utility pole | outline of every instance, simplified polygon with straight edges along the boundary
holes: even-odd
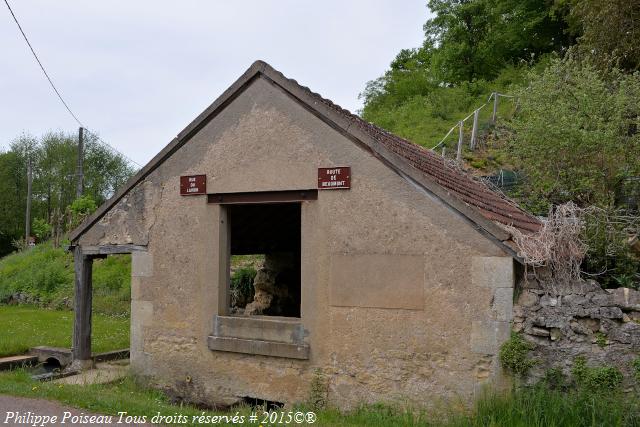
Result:
[[[31,226],[31,210],[32,188],[32,169],[31,158],[28,154],[27,163],[27,197],[26,210],[25,233],[25,239],[26,247],[28,247],[30,242]]]
[[[77,180],[76,197],[78,198],[83,195],[84,185],[83,178],[84,180],[83,167],[83,153],[84,149],[83,145],[83,135],[84,131],[83,127],[79,127],[78,144],[77,174]]]

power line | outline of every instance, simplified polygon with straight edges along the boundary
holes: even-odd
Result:
[[[126,159],[139,167],[143,167],[141,165],[118,150],[106,142],[93,132],[90,131],[78,118],[70,108],[53,82],[43,65],[36,53],[29,40],[7,0],[4,1],[7,7],[20,31],[30,50],[49,83],[55,93],[68,112],[79,125],[92,134],[102,143],[107,146]]]
[[[87,128],[85,128],[85,131],[89,134],[93,136],[101,143],[130,162],[136,165],[142,169],[142,165],[137,162],[120,151],[107,142],[102,139],[99,135]]]
[[[75,120],[81,127],[85,127],[79,120],[62,97],[60,93],[54,84],[37,55],[16,17],[7,0],[4,1],[9,10],[21,33],[32,53],[37,62],[54,91],[60,100],[67,110]]]

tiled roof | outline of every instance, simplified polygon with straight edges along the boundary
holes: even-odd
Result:
[[[97,222],[131,190],[181,147],[207,123],[211,120],[255,78],[261,76],[280,86],[324,120],[332,121],[333,125],[355,138],[370,140],[364,144],[379,157],[389,161],[390,156],[398,157],[400,164],[392,167],[420,182],[421,186],[443,200],[482,229],[502,243],[509,239],[509,233],[495,224],[511,225],[525,232],[537,231],[541,225],[538,220],[520,208],[511,200],[487,187],[484,183],[478,181],[458,167],[429,150],[390,133],[366,121],[286,77],[263,61],[255,61],[246,72],[183,130],[145,166],[69,235],[72,245],[76,245],[80,237]],[[511,251],[510,246],[504,245],[506,250]]]
[[[519,207],[515,202],[500,193],[492,190],[485,184],[434,152],[391,133],[365,120],[305,87],[276,71],[291,83],[299,86],[320,102],[341,115],[362,131],[383,145],[389,150],[403,158],[413,167],[425,174],[446,190],[451,195],[456,197],[466,204],[478,210],[484,218],[500,224],[512,226],[524,232],[537,232],[542,225],[539,220]]]

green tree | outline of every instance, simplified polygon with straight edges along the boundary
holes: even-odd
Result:
[[[432,68],[443,82],[452,84],[479,79],[491,80],[498,76],[505,66],[536,60],[544,53],[561,51],[572,43],[572,37],[566,33],[567,24],[560,14],[564,9],[554,8],[554,1],[546,0],[430,0],[429,7],[436,16],[428,20],[424,27],[427,46],[436,46],[433,56]]]
[[[53,227],[54,235],[58,237],[65,232],[71,223],[71,211],[66,208],[76,199],[77,167],[77,135],[60,132],[50,132],[38,138],[26,134],[18,137],[11,144],[9,152],[0,152],[0,256],[4,255],[12,250],[11,241],[22,238],[24,232],[27,189],[27,159],[31,159],[33,170],[32,203],[32,213],[33,223],[40,221]],[[134,172],[124,158],[98,142],[95,135],[89,133],[86,137],[84,162],[85,188],[84,194],[99,205],[112,195]]]
[[[467,115],[472,109],[485,102],[490,92],[505,89],[512,84],[522,82],[526,69],[539,64],[552,52],[561,52],[573,42],[573,35],[568,33],[565,19],[569,9],[555,4],[550,0],[430,0],[429,7],[436,15],[425,23],[425,41],[420,48],[401,50],[383,76],[368,83],[361,95],[364,107],[361,113],[365,119],[426,146],[436,144],[456,121]]]
[[[73,203],[69,206],[69,210],[71,214],[71,228],[77,227],[81,222],[94,212],[97,208],[96,202],[90,196],[86,195],[78,198],[73,201]]]
[[[640,74],[628,75],[615,68],[605,72],[599,71],[590,61],[578,61],[570,56],[555,61],[541,74],[531,74],[529,85],[519,90],[520,113],[512,124],[517,133],[511,146],[511,151],[528,177],[527,190],[530,201],[542,201],[542,210],[547,208],[543,205],[564,203],[571,200],[583,206],[590,205],[611,206],[615,199],[615,193],[623,178],[640,175],[640,136],[638,132],[640,109],[637,101],[640,96]]]
[[[637,71],[640,67],[640,0],[556,0],[557,4],[571,10],[568,19],[571,25],[570,30],[579,37],[578,41],[584,55],[588,55],[599,67],[604,68],[615,66],[628,71]]]

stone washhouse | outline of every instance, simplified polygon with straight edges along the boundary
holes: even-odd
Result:
[[[506,224],[530,233],[541,227],[537,219],[430,151],[372,125],[286,77],[259,60],[71,235],[76,275],[73,363],[80,368],[90,366],[92,259],[119,253],[132,253],[130,357],[133,373],[187,400],[225,406],[247,398],[286,403],[305,401],[316,379],[326,386],[328,401],[346,410],[361,403],[398,402],[425,405],[439,398],[471,401],[483,385],[504,383],[497,357],[500,346],[510,335],[514,284],[520,268]],[[231,307],[230,262],[232,255],[263,255],[264,265],[259,269],[254,291],[243,308]]]

